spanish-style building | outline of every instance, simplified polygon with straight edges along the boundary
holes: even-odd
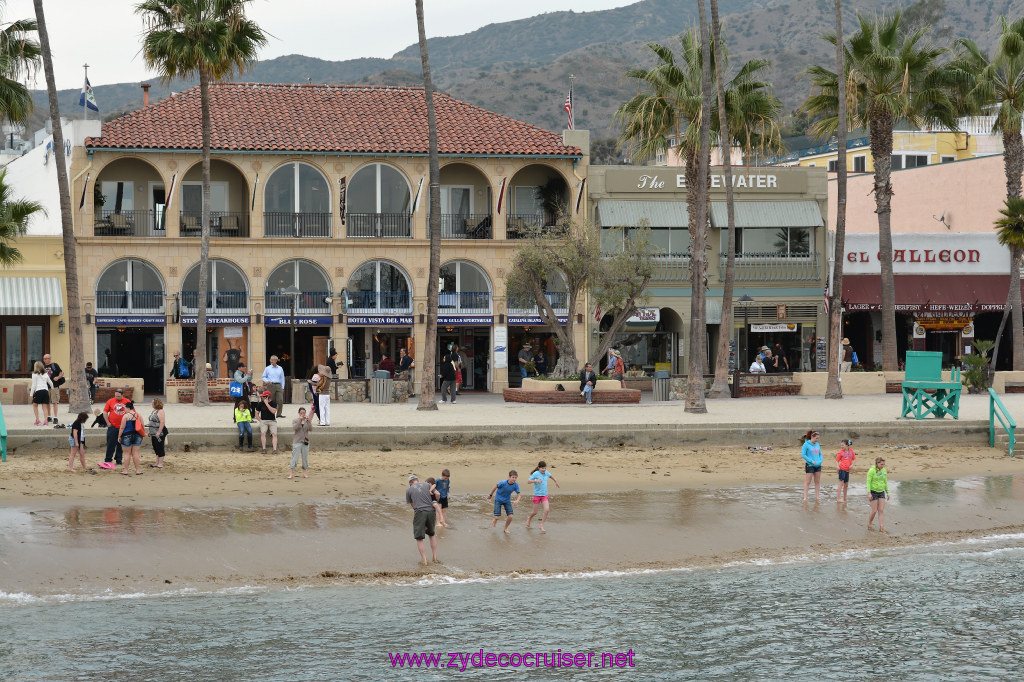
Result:
[[[216,83],[211,86],[210,292],[207,301],[207,358],[216,376],[225,377],[242,361],[259,374],[271,353],[283,357],[285,369],[302,378],[336,346],[352,377],[369,377],[385,352],[395,358],[402,347],[417,359],[417,371],[434,371],[437,358],[424,358],[428,263],[428,130],[423,89],[407,87]],[[144,376],[147,392],[161,393],[175,349],[190,357],[195,346],[201,227],[201,138],[199,89],[194,88],[109,122],[72,154],[71,174],[88,358],[120,375]],[[497,392],[509,384],[509,349],[526,340],[546,340],[534,305],[505,299],[506,267],[525,225],[545,225],[555,218],[544,213],[538,188],[555,187],[564,205],[575,205],[587,171],[588,132],[568,131],[562,136],[437,93],[435,100],[440,159],[442,246],[437,348],[459,343],[466,362],[465,389]],[[553,282],[551,294],[567,316],[565,290]]]

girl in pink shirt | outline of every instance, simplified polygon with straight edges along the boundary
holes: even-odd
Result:
[[[839,452],[836,456],[836,460],[838,465],[838,474],[839,482],[837,492],[837,503],[846,502],[848,498],[848,488],[850,469],[856,456],[852,448],[852,439],[841,440],[841,448]]]

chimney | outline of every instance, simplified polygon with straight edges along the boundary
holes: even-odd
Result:
[[[141,87],[143,91],[143,108],[147,108],[149,105],[149,90],[152,84],[146,83],[142,83]]]

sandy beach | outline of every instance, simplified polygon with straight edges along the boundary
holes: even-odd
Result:
[[[836,504],[834,468],[827,445],[821,504],[801,505],[803,470],[797,446],[754,452],[742,447],[615,448],[567,450],[323,450],[313,445],[308,479],[286,479],[291,451],[272,454],[224,451],[168,454],[164,470],[151,469],[152,453],[144,448],[142,477],[101,470],[96,474],[67,472],[67,456],[52,452],[24,453],[7,461],[0,486],[2,591],[35,594],[349,582],[444,580],[514,574],[644,570],[823,555],[854,549],[948,541],[991,533],[1024,533],[1024,462],[995,448],[878,443],[858,451],[849,504]],[[439,530],[440,564],[419,568],[404,493],[408,475],[437,476],[443,467],[452,470],[451,528]],[[542,458],[562,487],[551,486],[552,510],[546,535],[523,527],[531,506],[527,485],[509,537],[490,527],[491,507],[485,495],[513,467],[523,481]],[[888,512],[889,536],[867,531],[863,476],[875,456],[886,456],[895,493]]]

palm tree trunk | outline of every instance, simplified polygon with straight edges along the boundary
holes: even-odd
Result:
[[[426,357],[421,375],[422,381],[418,410],[437,410],[434,398],[434,383],[435,379],[434,364],[437,330],[438,288],[441,242],[440,186],[437,132],[433,98],[433,92],[424,19],[423,0],[415,0],[421,61],[424,83],[424,92],[428,118],[429,152],[429,234],[430,242],[429,273],[427,285],[427,322],[424,349]]]
[[[706,334],[705,311],[707,257],[706,248],[708,217],[708,206],[711,102],[712,98],[710,43],[707,14],[704,0],[699,0],[699,11],[702,57],[702,110],[700,124],[700,146],[697,162],[697,185],[688,189],[689,197],[696,197],[695,208],[696,226],[691,235],[691,263],[692,267],[691,298],[690,351],[685,411],[692,413],[706,413],[704,374],[705,338]]]
[[[838,153],[837,168],[837,199],[836,232],[834,248],[832,286],[829,313],[828,379],[825,397],[831,399],[839,399],[843,397],[839,371],[842,330],[842,291],[845,245],[847,194],[847,119],[846,82],[844,62],[844,44],[842,26],[842,0],[835,0],[837,84],[837,117],[838,121],[837,136]]]
[[[731,396],[728,383],[729,346],[734,329],[733,324],[733,295],[735,275],[735,233],[734,192],[732,184],[731,151],[731,138],[725,108],[723,65],[724,60],[719,15],[718,0],[710,0],[713,34],[715,73],[720,131],[719,139],[723,155],[723,163],[726,187],[728,238],[725,280],[723,292],[720,329],[713,383],[709,394],[709,398],[727,398]]]
[[[874,195],[878,219],[881,281],[881,300],[883,371],[895,371],[899,369],[895,320],[895,296],[893,266],[893,253],[891,229],[891,198],[893,194],[891,182],[891,164],[893,121],[892,115],[883,111],[875,110],[870,113],[870,143],[874,167]]]
[[[1012,315],[1013,332],[1012,337],[1012,368],[1015,372],[1024,370],[1024,311],[1020,288],[1020,271],[1022,254],[1019,248],[1011,248],[1011,262],[1009,303]],[[1004,168],[1008,198],[1020,198],[1022,191],[1022,172],[1024,172],[1024,140],[1021,135],[1021,130],[1017,129],[1003,132],[1004,156]]]
[[[61,216],[63,251],[68,310],[69,351],[67,382],[69,393],[69,410],[75,413],[88,411],[91,403],[85,377],[83,336],[75,238],[73,227],[69,182],[64,151],[64,144],[52,60],[43,9],[42,0],[34,0],[34,5],[48,96],[49,111],[53,132],[54,153],[57,172]]]
[[[200,85],[202,120],[202,168],[201,247],[198,292],[196,332],[196,348],[194,405],[199,406],[209,406],[208,384],[205,369],[207,350],[206,330],[207,326],[207,298],[209,290],[210,194],[211,119],[209,97],[210,78],[205,69],[200,69]],[[293,375],[295,358],[290,358],[289,366]]]

